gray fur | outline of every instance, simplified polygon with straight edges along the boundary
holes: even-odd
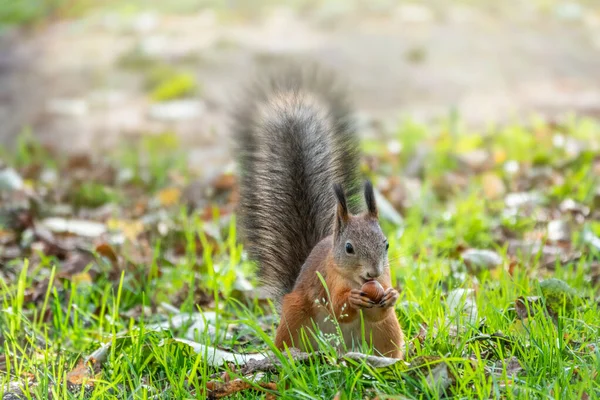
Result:
[[[259,81],[248,92],[235,112],[234,128],[240,172],[240,226],[245,244],[251,258],[259,263],[258,275],[263,284],[277,300],[292,290],[303,263],[315,245],[322,239],[332,233],[336,202],[333,190],[334,183],[340,183],[349,195],[351,209],[357,203],[351,201],[358,192],[357,178],[358,168],[358,145],[349,103],[331,74],[314,68],[304,69],[292,66],[276,72]]]
[[[364,194],[367,205],[367,211],[358,215],[344,215],[344,206],[338,207],[337,214],[335,234],[333,238],[332,252],[334,261],[339,268],[338,272],[349,281],[353,281],[360,287],[366,280],[377,278],[385,272],[388,267],[387,248],[387,240],[378,222],[377,216],[378,212],[374,199],[372,185],[368,180],[364,187]],[[340,204],[344,202],[344,193],[336,193]],[[347,243],[352,246],[352,252],[348,253],[346,247]]]

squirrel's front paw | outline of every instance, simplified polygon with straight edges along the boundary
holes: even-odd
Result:
[[[378,307],[385,308],[393,307],[399,298],[399,293],[396,289],[392,288],[388,288],[384,293],[382,300],[378,303]]]
[[[356,309],[368,308],[372,308],[377,304],[370,300],[365,293],[358,289],[353,289],[350,293],[348,300],[350,306]]]

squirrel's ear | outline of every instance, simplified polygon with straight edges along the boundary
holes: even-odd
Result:
[[[349,216],[347,204],[345,194],[340,184],[334,184],[333,188],[337,201],[337,205],[335,223],[335,228],[334,230],[336,234],[341,232],[348,220]]]
[[[364,194],[367,207],[369,215],[374,218],[378,219],[378,211],[373,188],[371,182],[367,180],[364,186]]]

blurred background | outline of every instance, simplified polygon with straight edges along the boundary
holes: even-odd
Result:
[[[385,135],[396,128],[399,119],[409,117],[424,124],[455,114],[475,130],[538,113],[553,122],[571,112],[594,117],[600,116],[600,4],[596,1],[527,0],[486,1],[298,0],[279,2],[267,0],[245,1],[175,0],[103,1],[81,0],[0,0],[0,145],[11,150],[24,130],[58,153],[108,153],[127,140],[170,132],[188,149],[189,165],[199,167],[207,177],[219,174],[230,161],[226,109],[237,88],[249,79],[254,70],[292,58],[318,62],[336,70],[347,80],[359,113],[362,135]]]
[[[230,366],[189,355],[209,342],[215,349],[247,354],[264,351],[278,321],[254,277],[254,267],[240,243],[235,211],[239,198],[227,115],[240,89],[258,70],[291,60],[325,65],[346,81],[357,111],[362,144],[361,171],[375,183],[382,226],[388,239],[392,283],[402,292],[396,310],[407,337],[407,372],[445,356],[433,379],[375,372],[353,363],[291,364],[260,379],[267,384],[275,376],[281,393],[304,398],[346,398],[343,391],[398,394],[405,398],[440,398],[442,385],[454,397],[534,397],[587,399],[600,397],[600,151],[600,0],[441,0],[419,1],[365,0],[228,0],[0,0],[0,308],[0,395],[10,381],[32,382],[37,398],[49,398],[48,382],[54,382],[53,398],[85,397],[71,391],[102,368],[102,378],[92,381],[95,398],[118,392],[124,397],[202,398],[208,379],[229,380]],[[111,355],[102,362],[96,350],[107,339],[117,348],[100,347]],[[93,364],[77,362],[84,353]]]

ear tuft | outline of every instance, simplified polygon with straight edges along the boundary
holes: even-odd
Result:
[[[367,207],[369,215],[375,218],[378,218],[378,211],[373,187],[371,182],[367,180],[364,186],[364,192],[365,200]]]
[[[334,184],[333,188],[337,201],[336,216],[335,214],[334,232],[336,237],[343,231],[348,221],[349,217],[348,209],[347,205],[346,198],[343,188],[340,184]]]
[[[348,215],[348,210],[345,193],[341,185],[339,184],[334,184],[333,188],[334,190],[335,195],[337,199],[338,205],[344,215]]]

